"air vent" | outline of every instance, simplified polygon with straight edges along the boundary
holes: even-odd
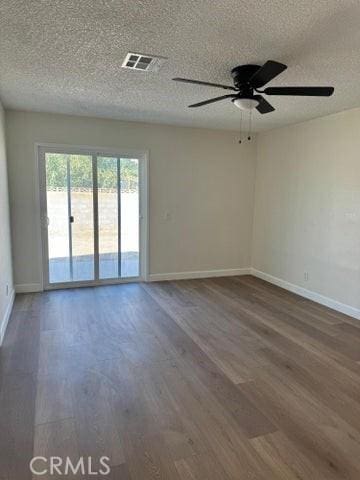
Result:
[[[144,54],[136,53],[128,53],[123,63],[122,62],[122,67],[134,70],[147,71],[157,72],[160,68],[166,59],[166,58],[162,57]]]

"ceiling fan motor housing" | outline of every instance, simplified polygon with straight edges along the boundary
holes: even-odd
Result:
[[[250,64],[248,65],[244,65],[238,66],[232,69],[231,71],[231,75],[233,79],[235,87],[238,88],[244,87],[249,81],[252,76],[261,68],[259,65],[254,65]]]

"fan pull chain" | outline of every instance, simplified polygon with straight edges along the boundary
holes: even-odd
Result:
[[[252,110],[250,110],[249,113],[249,128],[248,135],[247,139],[250,141],[251,140],[252,124]]]
[[[242,142],[242,120],[243,120],[242,116],[242,114],[243,116],[242,111],[240,111],[240,137],[238,143],[241,144]]]

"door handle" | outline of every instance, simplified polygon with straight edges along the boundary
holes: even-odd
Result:
[[[70,223],[74,223],[74,216],[69,216],[69,221]]]

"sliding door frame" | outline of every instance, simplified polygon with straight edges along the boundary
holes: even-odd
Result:
[[[149,210],[148,191],[149,152],[145,150],[128,149],[120,148],[113,149],[100,147],[45,143],[35,143],[35,150],[36,165],[38,172],[39,186],[38,190],[39,194],[39,237],[41,241],[41,260],[42,286],[43,290],[83,287],[112,284],[127,283],[137,281],[148,281],[149,263]],[[94,272],[95,280],[87,281],[75,281],[56,283],[49,283],[48,241],[47,197],[46,186],[46,170],[45,153],[57,153],[87,155],[92,156],[93,174],[93,201],[94,223]],[[99,271],[98,217],[97,163],[97,156],[112,156],[118,159],[125,158],[138,159],[139,165],[139,276],[122,278],[106,279],[97,279]]]

